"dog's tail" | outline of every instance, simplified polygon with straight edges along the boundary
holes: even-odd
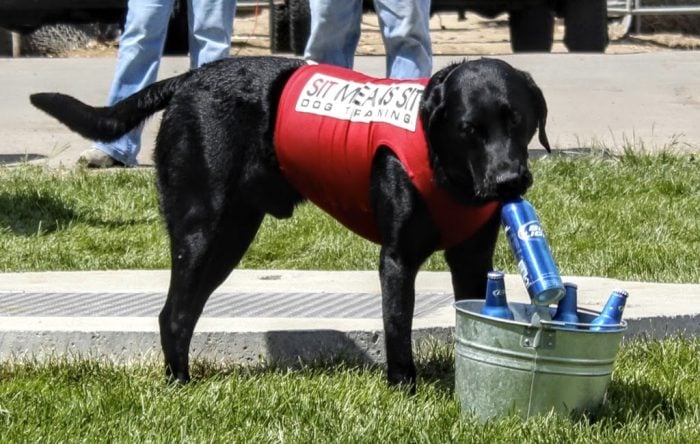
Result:
[[[30,100],[33,105],[57,119],[73,131],[91,140],[108,142],[119,138],[137,126],[158,111],[164,109],[183,82],[189,76],[189,72],[184,74],[157,82],[111,106],[105,107],[93,107],[65,94],[55,93],[38,93],[30,95]]]

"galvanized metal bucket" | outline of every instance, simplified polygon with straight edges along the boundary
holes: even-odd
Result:
[[[515,413],[524,418],[553,411],[565,415],[595,414],[603,403],[622,336],[626,326],[624,322],[605,331],[590,331],[587,327],[599,313],[578,309],[580,324],[567,324],[539,319],[532,304],[509,303],[516,319],[512,321],[484,316],[479,313],[484,300],[463,300],[455,303],[456,313],[455,352],[455,390],[464,413],[473,412],[482,420]],[[554,309],[550,307],[549,312],[553,317]],[[576,325],[577,329],[564,328]]]

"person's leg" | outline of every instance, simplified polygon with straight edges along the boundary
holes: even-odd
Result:
[[[108,98],[108,105],[111,105],[155,82],[165,40],[168,23],[173,7],[173,0],[129,0],[127,16],[123,33],[120,39],[116,71]],[[140,150],[141,126],[116,141],[108,143],[97,143],[93,146],[116,161],[128,165],[137,165],[136,156]],[[109,159],[103,158],[104,164],[100,165],[99,152],[96,157],[93,149],[93,153],[85,152],[83,161],[87,161],[89,166],[110,166]],[[92,159],[95,165],[90,165]]]
[[[191,67],[194,68],[213,61],[228,57],[230,53],[231,41],[236,4],[236,0],[189,0],[188,15],[190,34],[189,40]]]
[[[310,0],[309,4],[310,8],[311,24],[310,36],[305,49],[304,58],[313,62],[331,64],[348,68],[352,68],[355,51],[359,41],[362,16],[362,0]]]
[[[428,77],[432,74],[432,52],[429,28],[430,10],[430,0],[374,0],[375,8],[378,15],[387,56],[387,76],[399,79],[404,79]]]

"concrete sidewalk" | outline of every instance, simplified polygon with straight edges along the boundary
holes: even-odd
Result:
[[[236,270],[210,299],[195,332],[191,356],[239,362],[289,362],[347,356],[371,362],[384,362],[379,281],[377,271],[334,272],[273,270]],[[13,273],[0,274],[0,360],[15,357],[83,356],[102,357],[120,362],[160,356],[157,316],[167,293],[169,271],[132,271]],[[626,338],[643,334],[653,338],[676,334],[696,335],[700,333],[700,285],[632,282],[590,277],[564,277],[579,285],[579,306],[598,311],[614,288],[624,288],[631,293],[624,316],[629,324]],[[418,276],[414,339],[418,343],[430,338],[445,342],[451,338],[455,320],[449,273],[423,272]],[[529,302],[520,276],[507,275],[506,280],[509,302]]]
[[[530,72],[544,93],[548,106],[547,134],[553,148],[574,152],[585,152],[593,146],[614,149],[632,148],[653,151],[669,146],[676,150],[694,152],[700,150],[700,99],[700,57],[697,51],[673,51],[656,53],[621,55],[601,54],[523,54],[498,56],[520,69]],[[43,91],[58,91],[75,96],[92,105],[104,104],[112,78],[115,61],[111,58],[77,59],[0,58],[0,81],[2,96],[0,103],[0,134],[0,164],[16,164],[27,160],[52,166],[74,167],[81,151],[89,147],[90,143],[29,104],[29,94]],[[142,165],[151,165],[155,135],[160,119],[156,117],[146,122],[142,150],[137,158]],[[356,57],[355,70],[375,76],[382,76],[385,68],[385,57]],[[188,70],[188,60],[184,57],[165,57],[161,65],[159,79],[176,75]],[[439,56],[434,58],[435,71],[462,58],[458,56]],[[544,153],[535,137],[529,147],[538,154]]]

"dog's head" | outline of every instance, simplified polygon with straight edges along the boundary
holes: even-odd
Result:
[[[527,145],[538,130],[540,143],[549,151],[549,145],[545,131],[547,108],[543,94],[528,74],[514,68],[505,62],[493,59],[481,59],[451,65],[437,72],[430,80],[425,91],[421,111],[421,115],[430,151],[431,163],[438,182],[457,200],[464,203],[476,203],[488,200],[505,200],[524,194],[532,183],[532,176],[528,168]]]

